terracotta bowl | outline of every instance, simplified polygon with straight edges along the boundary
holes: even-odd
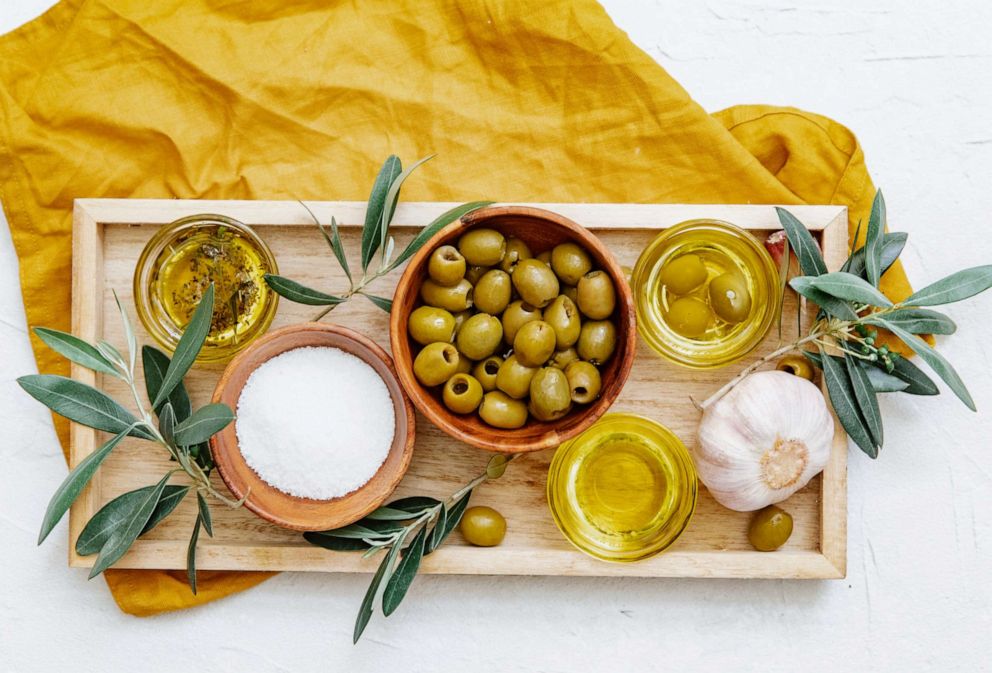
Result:
[[[619,395],[632,367],[636,344],[635,311],[630,287],[620,267],[604,244],[585,228],[558,214],[537,208],[518,206],[493,206],[475,211],[441,230],[412,257],[397,286],[390,318],[390,342],[399,380],[416,407],[433,423],[447,434],[473,446],[502,453],[521,453],[555,447],[585,430],[606,412]],[[522,428],[510,430],[494,428],[481,420],[476,414],[460,415],[450,412],[441,401],[440,388],[425,388],[413,375],[413,360],[419,346],[408,337],[408,315],[420,304],[419,293],[422,282],[427,276],[427,262],[432,251],[441,245],[456,244],[458,238],[468,230],[477,227],[492,228],[526,242],[534,256],[565,241],[573,241],[587,250],[594,261],[594,266],[608,273],[616,289],[617,306],[611,319],[617,327],[617,347],[612,357],[601,370],[602,388],[600,397],[592,404],[575,407],[567,416],[548,423],[530,419]]]
[[[246,463],[239,449],[234,422],[210,439],[210,448],[221,477],[235,498],[247,497],[245,506],[261,518],[282,527],[303,531],[322,531],[350,524],[380,506],[393,491],[407,471],[413,453],[415,434],[415,413],[397,378],[391,358],[383,349],[366,337],[350,329],[330,324],[305,323],[276,330],[263,337],[235,357],[226,368],[214,392],[212,402],[223,402],[236,411],[241,392],[251,373],[270,358],[299,347],[334,347],[360,358],[374,369],[384,381],[393,402],[395,414],[394,440],[386,459],[370,480],[355,491],[331,500],[315,500],[288,495],[263,481]]]

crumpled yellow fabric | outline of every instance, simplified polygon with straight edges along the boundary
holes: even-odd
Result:
[[[406,199],[531,201],[828,204],[848,205],[852,224],[867,218],[874,189],[853,133],[827,118],[786,107],[740,106],[709,116],[653,59],[637,48],[592,0],[540,0],[341,2],[322,0],[64,0],[40,18],[0,38],[0,193],[20,260],[20,275],[29,324],[69,329],[71,210],[76,197],[164,197],[226,199],[364,199],[382,159],[392,152],[409,161],[433,152],[439,153],[403,191]],[[201,573],[199,596],[192,596],[180,572],[114,570],[105,577],[122,610],[141,616],[206,602],[265,580],[266,573]],[[34,340],[39,370],[66,375],[67,363]],[[905,274],[898,265],[885,275],[883,289],[895,300],[909,295]],[[55,419],[64,446],[67,424]],[[693,87],[720,86],[720,82],[693,82]]]

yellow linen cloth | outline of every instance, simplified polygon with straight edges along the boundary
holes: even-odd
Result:
[[[403,192],[406,199],[456,201],[486,198],[515,202],[575,202],[843,204],[850,208],[850,223],[866,220],[874,190],[853,133],[829,119],[790,108],[743,105],[709,116],[653,59],[636,47],[593,0],[411,0],[354,3],[323,0],[64,0],[44,15],[0,39],[0,193],[20,262],[20,275],[29,324],[69,330],[72,207],[74,197],[364,200],[381,161],[392,152],[408,161],[438,152]],[[119,606],[128,613],[144,615],[200,604],[263,581],[267,573],[201,573],[198,596],[191,595],[182,572],[111,570],[105,576]],[[32,338],[39,370],[67,375],[67,362]],[[894,300],[908,296],[909,286],[898,264],[883,278],[883,288]],[[68,426],[56,417],[56,428],[65,447]]]

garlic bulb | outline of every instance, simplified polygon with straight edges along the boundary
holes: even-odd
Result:
[[[749,375],[721,398],[706,408],[698,430],[699,446],[693,453],[699,477],[717,501],[728,508],[739,511],[752,511],[786,499],[807,484],[811,478],[823,470],[828,460],[834,431],[833,420],[820,389],[807,380],[781,371],[763,371]]]

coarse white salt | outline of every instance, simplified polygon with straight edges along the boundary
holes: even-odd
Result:
[[[263,480],[279,490],[294,496],[323,500],[339,497],[351,492],[368,482],[387,457],[394,437],[395,415],[391,398],[385,383],[376,371],[358,357],[333,347],[299,347],[265,361],[249,376],[238,401],[236,431],[240,450],[247,463]]]

